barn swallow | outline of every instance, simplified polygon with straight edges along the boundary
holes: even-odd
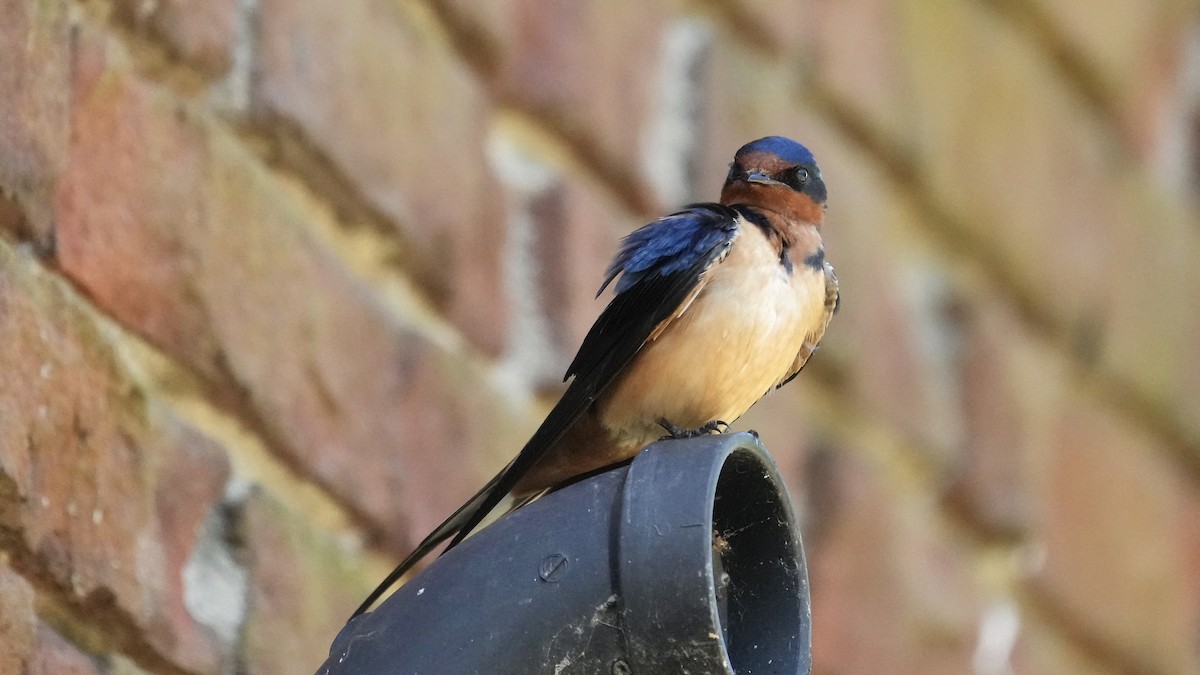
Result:
[[[813,354],[839,304],[838,281],[825,255],[820,232],[827,200],[826,187],[812,153],[802,144],[774,135],[754,141],[738,149],[717,203],[694,204],[634,231],[623,240],[596,297],[613,285],[613,297],[587,334],[564,379],[571,381],[566,391],[515,459],[433,532],[372,592],[351,618],[363,613],[405,573],[446,538],[453,548],[508,497],[514,509],[550,489],[579,476],[631,459],[641,448],[663,436],[685,437],[721,431],[766,394],[792,380]]]

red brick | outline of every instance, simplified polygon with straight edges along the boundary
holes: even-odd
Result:
[[[754,48],[781,60],[810,60],[814,57],[815,45],[822,29],[821,20],[825,14],[833,13],[820,2],[794,2],[787,0],[769,0],[756,2],[749,0],[736,0],[721,18],[724,29],[731,31],[729,38],[738,40]],[[843,2],[834,12],[852,12],[854,7],[863,3]],[[857,29],[864,28],[861,21]],[[868,41],[864,39],[860,42],[865,45]]]
[[[541,285],[544,295],[544,313],[551,323],[562,353],[571,358],[610,297],[596,295],[610,260],[616,252],[620,239],[644,223],[625,212],[616,204],[584,189],[577,184],[567,183],[554,193],[549,194],[533,208],[535,248],[542,272]]]
[[[35,614],[35,592],[28,582],[5,564],[0,562],[0,672],[29,675],[100,675],[96,661],[65,639]]]
[[[254,94],[255,108],[267,129],[274,129],[282,119],[318,150],[371,204],[397,224],[405,240],[405,261],[437,304],[476,341],[495,352],[504,336],[505,304],[500,282],[504,216],[493,199],[497,184],[487,169],[485,150],[489,105],[483,90],[424,17],[414,14],[412,8],[381,0],[339,5],[318,1],[263,0],[258,7],[258,43],[259,74]]]
[[[805,542],[812,588],[815,672],[969,673],[979,592],[970,582],[968,550],[938,529],[936,516],[928,511],[928,502],[915,496],[903,497],[887,487],[876,470],[838,448],[823,455],[820,473],[826,495],[809,517],[820,523],[818,531]]]
[[[85,653],[43,622],[39,622],[36,631],[37,647],[24,673],[28,675],[101,675],[102,671],[96,660]]]
[[[242,637],[241,666],[245,672],[261,675],[312,672],[326,659],[330,644],[352,611],[373,586],[336,542],[311,530],[304,515],[287,510],[266,493],[255,492],[241,505],[240,536],[245,545],[251,579],[250,611]]]
[[[469,465],[502,440],[504,434],[490,435],[484,424],[495,421],[488,409],[497,407],[494,391],[472,364],[434,342],[417,327],[386,315],[375,300],[305,231],[304,214],[291,203],[242,149],[223,137],[214,139],[212,181],[206,189],[214,201],[210,219],[188,244],[195,256],[195,287],[236,382],[243,388],[269,434],[296,463],[372,518],[372,525],[399,542],[408,531],[400,515],[413,504],[406,488],[424,482],[410,467],[427,461],[426,454],[445,454]],[[472,408],[465,401],[491,400]]]
[[[167,461],[157,467],[153,496],[156,527],[153,534],[162,551],[166,592],[148,623],[142,627],[148,642],[191,668],[208,669],[228,664],[230,645],[223,642],[224,636],[213,637],[212,627],[204,624],[204,617],[195,616],[184,598],[188,592],[186,568],[191,564],[206,521],[224,508],[222,501],[230,475],[230,468],[223,449],[193,429],[172,423],[166,425]]]
[[[1030,389],[1038,386],[1037,381],[1022,376],[1030,371],[1021,367],[1019,350],[1028,349],[1019,323],[995,296],[987,296],[976,299],[962,310],[963,334],[961,364],[964,443],[960,461],[956,467],[950,498],[976,526],[992,536],[1013,537],[1021,535],[1029,524],[1030,496],[1026,460],[1037,422],[1028,415],[1022,400]]]
[[[209,378],[217,378],[221,368],[219,349],[206,326],[204,308],[194,301],[181,301],[193,297],[188,271],[191,263],[179,237],[198,228],[204,216],[202,185],[208,156],[202,126],[184,106],[129,75],[121,50],[89,24],[82,25],[77,42],[71,146],[56,202],[58,261],[68,275],[96,300],[97,304],[139,330],[166,351],[181,356]]]
[[[932,224],[946,244],[962,250],[989,269],[996,280],[1047,329],[1075,351],[1074,356],[1087,367],[1100,360],[1122,382],[1134,384],[1137,400],[1167,410],[1172,422],[1185,428],[1191,440],[1200,438],[1195,392],[1200,391],[1200,368],[1190,356],[1200,332],[1200,318],[1176,311],[1178,293],[1189,294],[1200,285],[1200,277],[1189,263],[1200,251],[1189,214],[1148,190],[1133,165],[1122,166],[1109,129],[1061,85],[1060,74],[998,15],[968,4],[908,5],[905,20],[927,27],[906,44],[904,74],[916,109],[905,134],[891,143],[913,165],[927,198],[950,218]],[[1129,261],[1154,261],[1130,273],[1122,273]]]
[[[1119,382],[1133,384],[1134,407],[1139,399],[1156,413],[1182,429],[1194,455],[1200,445],[1200,360],[1194,358],[1200,339],[1200,313],[1181,310],[1181,306],[1200,289],[1200,270],[1193,262],[1200,253],[1200,239],[1196,235],[1193,215],[1151,199],[1145,194],[1129,190],[1112,218],[1127,225],[1115,230],[1114,247],[1122,252],[1122,259],[1148,261],[1136,274],[1112,274],[1108,312],[1100,330],[1103,337],[1098,357],[1102,369],[1117,376]]]
[[[145,391],[123,374],[118,356],[105,331],[62,291],[62,284],[10,250],[0,247],[0,310],[7,319],[0,325],[0,362],[6,375],[0,383],[0,407],[6,422],[0,430],[0,476],[13,487],[0,502],[5,526],[14,532],[32,564],[74,602],[102,621],[131,621],[163,655],[187,668],[212,669],[222,663],[222,652],[203,627],[179,610],[182,591],[179,565],[186,559],[200,519],[218,500],[229,469],[222,452],[147,400]],[[186,502],[178,501],[183,494],[194,498]]]
[[[1114,232],[1126,224],[1114,216],[1119,197],[1106,132],[1079,102],[1058,86],[1057,74],[995,15],[976,6],[945,4],[914,6],[906,20],[926,26],[905,47],[904,79],[912,89],[916,107],[906,134],[894,145],[916,166],[933,197],[950,213],[976,255],[999,269],[1020,296],[1033,298],[1043,313],[1052,313],[1067,329],[1090,325],[1103,316],[1105,298],[1111,284],[1106,263],[1126,257],[1112,242]]]
[[[617,4],[599,1],[582,3],[552,4],[520,0],[492,3],[487,11],[477,11],[477,4],[455,0],[439,0],[454,26],[468,25],[482,36],[466,35],[468,53],[488,44],[495,52],[474,55],[487,61],[482,64],[498,99],[510,102],[552,126],[617,186],[629,203],[649,211],[655,209],[652,197],[641,181],[640,154],[647,120],[655,100],[659,61],[670,19],[669,8],[660,3]]]
[[[809,30],[813,44],[808,49],[811,73],[815,83],[883,131],[904,137],[914,111],[905,86],[903,49],[906,33],[902,23],[902,13],[896,4],[877,0],[854,0],[835,3],[812,2],[805,19],[813,24]]]
[[[839,279],[847,278],[845,312],[839,312],[837,332],[827,331],[829,350],[834,350],[839,339],[849,342],[839,348],[850,352],[848,377],[854,398],[906,439],[923,446],[932,456],[948,459],[961,442],[959,386],[956,357],[954,351],[957,327],[949,315],[949,284],[936,265],[918,255],[902,258],[888,256],[886,239],[873,246],[873,256],[855,259],[854,250],[839,249],[850,270],[839,272]],[[853,276],[855,267],[866,274]]]
[[[491,419],[485,404],[480,414],[461,405],[462,390],[492,391],[477,370],[459,370],[453,379],[427,381],[428,373],[442,373],[454,357],[414,327],[389,316],[310,232],[309,219],[322,216],[306,211],[243,146],[162,90],[133,77],[114,44],[86,29],[80,39],[81,63],[71,158],[59,198],[60,265],[97,304],[204,375],[218,390],[240,393],[226,401],[259,423],[287,457],[374,520],[374,527],[398,542],[408,534],[401,514],[411,502],[403,486],[414,483],[405,462],[422,463],[431,437],[447,444],[469,439],[471,445],[444,451],[470,463],[501,443],[470,419]],[[446,498],[470,495],[481,476],[461,472]],[[439,513],[451,505],[436,500],[421,507]],[[420,438],[413,435],[420,428],[437,434]]]
[[[566,367],[609,296],[595,297],[610,259],[615,253],[620,239],[644,222],[570,174],[561,172],[506,137],[492,143],[493,164],[503,182],[512,241],[508,244],[508,292],[518,299],[513,308],[513,334],[507,350],[508,367],[532,371],[516,373],[544,386],[559,387]]]
[[[1077,632],[1119,654],[1123,662],[1149,672],[1195,672],[1200,666],[1194,635],[1200,620],[1200,491],[1165,458],[1165,453],[1143,434],[1116,420],[1111,414],[1079,401],[1065,400],[1047,431],[1044,447],[1030,457],[1037,480],[1037,519],[1033,531],[1035,545],[1044,553],[1044,560],[1032,570],[1031,587],[1044,601],[1060,608],[1055,612]]]
[[[1128,114],[1144,104],[1146,95],[1152,95],[1159,82],[1162,66],[1178,59],[1178,51],[1189,38],[1197,13],[1193,3],[1177,0],[1165,0],[1140,6],[1135,13],[1118,0],[1106,0],[1093,4],[1087,12],[1081,12],[1068,0],[1034,0],[1034,10],[1042,19],[1055,40],[1061,41],[1075,58],[1082,62],[1103,89],[1100,93],[1114,102],[1121,112]],[[1133,126],[1129,131],[1136,135],[1139,130]],[[1083,86],[1092,86],[1092,82],[1085,82]]]
[[[390,452],[400,454],[405,469],[402,495],[390,503],[392,511],[382,515],[388,532],[406,534],[409,544],[416,542],[464,502],[515,455],[536,427],[537,420],[526,409],[500,397],[490,384],[481,383],[470,365],[451,354],[431,351],[426,357],[410,364],[395,408],[396,424],[405,434]]]
[[[878,0],[846,0],[834,3],[781,0],[739,0],[734,3],[733,23],[726,19],[721,27],[732,30],[731,38],[775,61],[793,65],[814,83],[888,131],[902,132],[911,112],[902,76],[904,28],[897,4]]]
[[[1134,79],[1121,83],[1118,105],[1119,123],[1132,153],[1143,163],[1153,180],[1178,194],[1193,195],[1196,168],[1194,162],[1195,132],[1193,120],[1197,104],[1197,88],[1189,69],[1194,67],[1198,45],[1191,27],[1195,19],[1177,21],[1158,30],[1137,60],[1140,71]]]
[[[121,17],[135,29],[163,42],[167,49],[176,57],[210,77],[224,75],[231,67],[236,47],[238,13],[237,0],[220,0],[198,3],[181,0],[157,0],[153,2],[140,2],[136,0],[121,0],[116,4]]]
[[[1087,674],[1121,672],[1118,665],[1105,660],[1104,656],[1089,652],[1085,646],[1069,642],[1056,627],[1032,616],[1021,616],[1020,631],[1010,655],[1011,673]]]
[[[35,649],[37,623],[37,619],[34,609],[34,591],[24,578],[15,573],[4,562],[0,561],[0,672],[11,673],[23,673]]]
[[[63,163],[68,136],[69,85],[71,62],[67,3],[29,0],[8,0],[3,6],[4,21],[0,23],[0,53],[4,54],[4,65],[0,70],[0,155],[0,198],[15,197],[23,212],[22,218],[0,218],[0,227],[17,227],[22,235],[35,237],[45,249],[50,247],[53,220],[51,206],[54,186]]]

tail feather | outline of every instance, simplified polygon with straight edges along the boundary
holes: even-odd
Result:
[[[364,613],[402,577],[414,566],[446,540],[460,532],[476,512],[481,504],[487,499],[507,469],[507,467],[494,477],[478,492],[424,538],[417,546],[368,596],[350,617],[350,621]]]
[[[402,576],[446,539],[451,539],[445,550],[453,548],[469,535],[510,493],[513,488],[565,433],[594,400],[594,395],[589,387],[581,386],[578,378],[570,386],[519,454],[468,501],[424,539],[385,579],[367,598],[353,614],[351,620],[365,612]],[[516,502],[516,506],[526,504],[534,495],[528,495]]]
[[[565,434],[638,351],[650,329],[662,321],[658,314],[667,315],[676,305],[645,317],[632,333],[622,330],[621,335],[628,334],[632,337],[601,349],[590,345],[597,340],[603,341],[605,332],[612,332],[612,313],[620,313],[624,300],[619,295],[596,323],[580,350],[581,355],[586,350],[600,352],[590,355],[584,368],[578,355],[567,377],[575,376],[563,395],[516,457],[472,498],[432,532],[368,597],[350,618],[352,619],[367,611],[385,592],[417,562],[448,538],[447,550],[452,549],[474,530],[511,492]],[[526,503],[531,495],[522,495],[518,503]],[[688,289],[681,286],[684,296]]]
[[[466,517],[461,526],[448,545],[447,550],[456,546],[487,517],[530,471],[563,436],[594,400],[594,395],[590,387],[575,379],[515,459],[491,481],[477,496],[481,500],[470,509],[466,509]]]

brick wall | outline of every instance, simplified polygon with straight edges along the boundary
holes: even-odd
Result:
[[[796,136],[818,153],[831,191],[826,244],[842,281],[844,305],[810,369],[738,424],[758,428],[786,471],[802,507],[813,585],[817,673],[1200,673],[1200,217],[1200,7],[1194,1],[932,0],[578,2],[431,0],[0,0],[0,603],[0,673],[298,673],[315,669],[344,617],[405,550],[514,454],[559,390],[558,377],[601,305],[591,297],[618,237],[669,207],[714,196],[734,148],[768,132]]]

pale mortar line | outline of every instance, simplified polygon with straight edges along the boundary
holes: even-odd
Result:
[[[1051,343],[1064,354],[1072,354],[1068,327],[1060,324],[1052,310],[1042,304],[1032,290],[1013,280],[995,251],[959,225],[959,217],[942,203],[917,167],[901,153],[899,143],[838,94],[811,77],[801,77],[789,84],[799,104],[812,109],[882,169],[882,173],[901,193],[911,196],[915,208],[926,214],[929,227],[922,233],[934,241],[934,247],[964,264],[976,265],[987,279],[987,286],[1020,315],[1025,326]],[[1074,384],[1083,384],[1093,397],[1100,400],[1134,426],[1147,431],[1166,446],[1167,453],[1193,479],[1200,482],[1200,439],[1180,423],[1177,411],[1162,412],[1160,402],[1106,366],[1092,370],[1076,359],[1067,359]],[[723,25],[727,36],[746,47],[759,59],[778,62],[782,56],[767,40],[755,40],[755,24],[732,0],[697,0],[730,15],[744,18],[731,27]],[[975,0],[983,4],[993,4],[996,12],[1007,13],[1011,29],[1017,32],[1021,17],[1012,15],[1014,6],[1024,6],[1028,0]],[[1161,196],[1166,210],[1186,209],[1181,199],[1169,199],[1150,184],[1142,172],[1134,172],[1134,179],[1143,184],[1144,191]],[[1070,85],[1076,85],[1060,67],[1055,69],[1060,79]],[[1072,90],[1084,101],[1091,100],[1086,91],[1076,88]]]
[[[322,217],[309,219],[310,230],[326,242],[346,269],[378,291],[377,296],[394,315],[442,348],[456,352],[466,351],[468,346],[456,329],[439,315],[425,296],[388,258],[405,246],[399,229],[375,220],[382,217],[361,194],[347,195],[359,204],[358,218],[348,220],[339,215],[337,195],[327,194],[299,168],[269,162],[270,149],[238,129],[239,119],[221,115],[219,108],[232,106],[206,94],[197,97],[194,72],[184,63],[171,60],[165,47],[146,36],[135,35],[113,18],[113,8],[109,0],[79,1],[72,5],[78,22],[83,16],[107,29],[129,57],[133,75],[142,79],[178,104],[188,106],[202,121],[207,132],[226,134],[248,150],[248,154],[296,199],[303,202],[309,213],[319,213]],[[212,92],[222,92],[222,81],[211,83]],[[252,0],[239,0],[252,9]],[[329,171],[337,168],[328,162]],[[243,70],[253,66],[241,64]]]
[[[305,515],[315,527],[330,534],[357,555],[367,555],[368,561],[383,569],[382,555],[372,562],[372,554],[360,550],[365,539],[364,531],[348,509],[334,496],[308,478],[297,473],[271,452],[265,441],[232,414],[222,411],[204,397],[205,388],[198,375],[104,313],[83,297],[75,286],[33,256],[14,253],[13,258],[19,260],[36,281],[54,286],[58,295],[91,323],[104,342],[121,374],[144,395],[149,406],[160,405],[221,446],[229,460],[235,476],[245,478],[263,487],[288,508]],[[0,240],[0,246],[15,248],[9,242]]]
[[[847,450],[867,462],[890,494],[898,496],[933,519],[932,526],[939,540],[953,542],[966,552],[970,579],[981,592],[978,599],[984,604],[1004,603],[1013,606],[1021,617],[1027,615],[1051,629],[1051,638],[1078,660],[1089,663],[1102,663],[1105,655],[1094,650],[1096,637],[1082,633],[1078,625],[1066,623],[1062,612],[1053,611],[1030,583],[1030,575],[1039,563],[1039,543],[1025,537],[1015,541],[995,539],[973,522],[953,512],[939,496],[938,470],[934,461],[917,446],[888,428],[854,412],[855,408],[845,396],[820,384],[807,383],[800,392],[838,448]],[[1123,672],[1109,669],[1097,672]]]

